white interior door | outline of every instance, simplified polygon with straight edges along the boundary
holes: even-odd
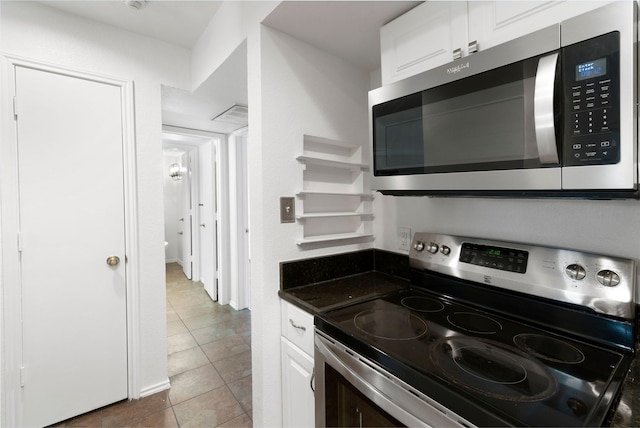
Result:
[[[182,158],[182,163],[183,175],[181,189],[181,204],[180,208],[182,213],[179,220],[179,233],[182,241],[181,245],[182,253],[181,257],[183,272],[188,279],[192,279],[192,254],[193,256],[192,223],[193,219],[192,212],[191,165],[190,166],[191,157],[189,153],[185,153]]]
[[[45,426],[114,402],[127,397],[127,348],[123,174],[123,152],[122,97],[120,87],[25,67],[16,67],[16,87],[21,257],[22,323],[23,362],[22,366],[21,413],[24,426]],[[119,258],[119,263],[112,266],[107,263],[110,256]]]
[[[217,276],[216,268],[217,260],[217,249],[215,215],[216,188],[215,173],[215,148],[213,140],[199,146],[198,158],[199,162],[199,192],[200,194],[198,208],[199,208],[199,234],[200,250],[199,254],[200,264],[200,280],[203,284],[205,290],[213,300],[217,300],[216,280]]]

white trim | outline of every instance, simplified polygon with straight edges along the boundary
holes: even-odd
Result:
[[[168,378],[162,382],[152,385],[148,386],[144,388],[140,391],[140,399],[166,390],[171,388],[170,380]]]
[[[2,219],[0,239],[2,250],[2,276],[0,282],[3,291],[2,308],[2,356],[0,377],[3,381],[2,404],[0,409],[2,426],[21,426],[20,411],[21,405],[19,367],[22,361],[21,314],[21,301],[19,287],[5,285],[20,284],[20,276],[17,240],[19,221],[16,124],[13,115],[13,97],[15,93],[15,68],[20,66],[120,87],[122,96],[122,114],[125,220],[125,241],[127,261],[126,277],[127,327],[128,395],[130,399],[140,397],[141,362],[140,357],[140,300],[137,184],[134,102],[134,82],[33,60],[3,52],[0,56],[2,64],[2,140],[0,151],[0,215]]]

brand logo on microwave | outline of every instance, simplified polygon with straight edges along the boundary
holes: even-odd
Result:
[[[465,62],[467,63],[460,64],[456,66],[448,68],[447,70],[447,74],[454,74],[458,73],[467,68],[469,68],[469,62]]]

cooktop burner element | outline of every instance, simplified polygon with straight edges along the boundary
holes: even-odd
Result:
[[[487,316],[481,314],[468,312],[456,312],[447,316],[447,320],[454,326],[472,333],[485,334],[487,335],[496,333],[502,330],[502,325],[497,321]]]
[[[462,337],[443,338],[435,343],[431,357],[442,376],[465,388],[470,389],[480,394],[504,400],[524,402],[541,401],[553,394],[556,388],[556,384],[554,378],[545,366],[516,349],[507,347],[499,343],[480,338]]]
[[[353,322],[358,329],[367,334],[378,338],[392,340],[410,340],[422,337],[427,331],[427,325],[425,321],[405,310],[374,309],[361,312],[355,315]]]
[[[444,305],[440,302],[438,300],[425,297],[413,296],[402,299],[401,304],[406,308],[420,312],[438,312],[444,309]]]
[[[547,336],[536,334],[521,334],[514,337],[514,343],[522,350],[538,358],[549,361],[568,364],[578,364],[585,360],[585,355],[576,347],[564,341]]]

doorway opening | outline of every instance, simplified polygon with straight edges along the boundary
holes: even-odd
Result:
[[[219,183],[217,154],[224,136],[212,134],[208,135],[200,135],[163,129],[165,247],[165,263],[179,263],[186,278],[203,284],[205,290],[212,300],[218,300],[218,282],[220,275],[219,229],[218,210]]]
[[[212,300],[237,310],[250,308],[250,281],[249,214],[247,172],[247,127],[227,135],[163,126],[165,214],[165,253],[166,263],[176,262],[181,266],[186,277],[196,282],[201,282]],[[180,177],[176,177],[176,170]]]

